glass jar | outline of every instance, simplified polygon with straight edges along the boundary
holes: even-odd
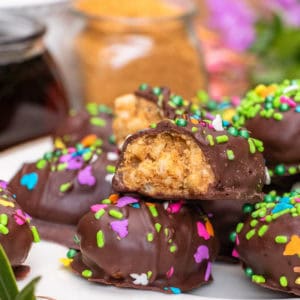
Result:
[[[68,102],[61,81],[60,75],[54,62],[43,44],[43,38],[46,28],[39,23],[29,18],[6,13],[0,15],[0,103],[1,107],[0,130],[0,150],[16,144],[22,142],[51,133],[55,129],[56,125],[68,112]]]
[[[133,92],[143,81],[153,86],[168,86],[175,92],[189,98],[193,97],[199,89],[206,87],[206,75],[203,66],[199,43],[194,33],[193,26],[193,18],[195,14],[195,7],[192,1],[185,0],[177,0],[170,3],[181,10],[176,16],[132,17],[105,15],[93,15],[89,12],[80,10],[80,4],[76,6],[77,12],[86,19],[86,25],[76,38],[75,47],[79,59],[83,80],[86,101],[100,102],[112,106],[115,98],[123,94]]]

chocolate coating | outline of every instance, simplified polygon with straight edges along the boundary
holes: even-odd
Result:
[[[244,223],[238,224],[236,232],[236,250],[243,264],[246,274],[251,278],[253,282],[267,288],[300,295],[300,262],[299,258],[300,250],[300,238],[299,234],[300,222],[300,194],[295,193],[287,194],[282,197],[276,196],[275,193],[266,195],[264,201],[256,204],[251,214]]]
[[[7,255],[12,266],[15,267],[20,265],[24,262],[27,257],[33,241],[33,237],[29,223],[30,221],[30,217],[22,211],[20,206],[16,203],[15,198],[11,192],[7,189],[7,185],[4,181],[0,181],[0,222],[1,226],[0,235],[0,243],[3,247]]]
[[[216,200],[207,201],[203,200],[198,202],[209,217],[212,224],[218,237],[220,242],[220,246],[219,255],[218,259],[228,261],[236,262],[237,260],[232,255],[234,247],[234,241],[231,240],[232,233],[235,231],[236,225],[240,222],[244,220],[245,216],[243,212],[243,206],[246,205],[253,204],[257,201],[239,200],[228,200],[224,201]]]
[[[111,109],[104,105],[100,105],[93,103],[88,103],[84,109],[77,111],[71,111],[68,117],[66,118],[60,123],[53,136],[56,146],[61,148],[74,146],[79,143],[83,143],[86,146],[91,146],[90,144],[86,144],[85,137],[93,137],[93,142],[100,146],[101,144],[104,151],[114,151],[115,147],[112,136],[112,123],[113,115]]]
[[[283,83],[266,86],[261,85],[250,91],[242,101],[240,106],[237,110],[237,114],[233,118],[234,124],[238,126],[245,126],[255,138],[262,140],[264,144],[264,156],[266,160],[266,164],[269,168],[271,177],[282,176],[288,176],[300,173],[300,152],[299,150],[300,144],[300,80],[290,81],[286,79]]]
[[[28,163],[24,165],[12,179],[8,185],[15,190],[17,196],[17,200],[21,207],[29,213],[35,218],[48,222],[71,225],[76,225],[81,216],[87,212],[90,206],[108,195],[111,191],[111,182],[116,162],[118,156],[115,152],[101,153],[100,149],[83,148],[78,150],[74,148],[70,148],[63,150],[57,150],[45,154],[43,158],[34,163]],[[43,238],[53,240],[53,237],[48,237],[44,229],[40,231]],[[60,242],[59,234],[63,234],[63,230],[58,232],[56,241]]]
[[[216,131],[209,123],[189,117],[189,120],[177,119],[174,123],[170,121],[163,121],[158,124],[155,129],[148,129],[130,136],[126,141],[123,148],[113,181],[113,188],[119,192],[133,192],[159,199],[183,199],[222,200],[258,200],[262,198],[261,190],[265,180],[265,167],[259,143],[256,148],[252,139],[239,136],[245,132],[233,129],[232,135],[228,130]],[[136,171],[143,163],[147,161],[151,164],[157,162],[155,174],[149,174],[149,170],[141,170],[142,180]],[[179,155],[170,163],[171,158],[167,157],[168,164],[160,159],[169,152],[177,147],[182,140],[183,146],[178,151]],[[185,156],[189,163],[184,160],[182,164],[187,172],[186,177],[182,178],[173,173],[179,166],[179,160]],[[131,185],[125,183],[125,179],[132,177],[140,184]],[[158,148],[167,138],[169,146],[168,150]],[[199,159],[203,160],[196,169],[189,169],[189,164],[198,163]],[[160,144],[154,149],[150,148],[154,141],[160,137]],[[173,190],[167,188],[166,182],[174,182]],[[131,153],[137,150],[143,157],[135,156]],[[168,171],[174,176],[169,178],[163,175]],[[192,180],[197,176],[201,177],[190,184],[188,177]],[[160,179],[160,187],[156,188],[158,183],[153,181]],[[182,185],[180,191],[176,191],[177,185]],[[228,151],[232,152],[233,156],[228,156]],[[153,153],[157,154],[156,158],[151,157]],[[177,169],[180,174],[183,170]],[[252,148],[248,147],[251,142]],[[197,150],[199,155],[195,156]],[[185,154],[188,150],[191,153]],[[180,178],[177,183],[176,178]],[[163,167],[159,166],[163,163]]]
[[[165,209],[163,203],[151,203],[146,199],[140,199],[136,197],[126,196],[116,199],[114,194],[114,202],[110,204],[105,200],[100,204],[91,207],[91,211],[82,218],[77,226],[81,252],[75,255],[71,266],[74,271],[91,281],[122,287],[156,290],[168,293],[178,293],[195,288],[211,280],[211,264],[217,253],[217,241],[214,235],[213,229],[208,219],[199,207],[183,205],[179,202],[169,203]]]

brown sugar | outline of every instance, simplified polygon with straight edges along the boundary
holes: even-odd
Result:
[[[122,164],[118,169],[119,176],[122,176],[123,183],[131,190],[138,191],[145,195],[158,195],[162,192],[172,198],[172,194],[181,195],[183,199],[189,195],[206,193],[210,185],[214,183],[215,177],[210,165],[206,161],[205,157],[202,151],[193,139],[187,136],[182,136],[176,133],[162,133],[155,136],[148,135],[143,136],[127,146]]]
[[[127,5],[119,5],[123,0],[98,1],[94,0],[85,0],[77,3],[76,7],[88,15],[87,25],[77,37],[75,45],[83,77],[86,101],[101,102],[113,106],[113,102],[116,97],[132,92],[140,83],[145,82],[153,86],[168,86],[177,93],[187,98],[191,98],[199,88],[205,88],[206,78],[202,68],[202,59],[200,55],[198,44],[189,25],[191,25],[191,11],[165,4],[158,0],[134,0],[126,1]],[[134,20],[140,20],[140,22],[131,22]],[[146,22],[144,18],[149,18]]]

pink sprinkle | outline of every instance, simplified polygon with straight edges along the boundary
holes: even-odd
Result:
[[[285,103],[289,105],[291,107],[296,107],[296,102],[292,99],[285,96],[281,96],[280,101],[281,103]]]
[[[174,203],[171,203],[168,205],[167,212],[174,214],[180,212],[182,206],[182,202],[178,202]]]
[[[296,198],[295,201],[296,202],[300,202],[300,198]]]
[[[90,208],[91,211],[93,212],[97,212],[102,209],[104,209],[108,206],[105,204],[94,204],[96,205],[92,205]]]
[[[238,106],[240,103],[241,102],[240,97],[236,96],[233,96],[231,100],[231,101],[233,105],[234,106]]]
[[[261,220],[259,221],[265,221],[265,217],[263,217],[259,219]]]
[[[202,245],[198,247],[196,253],[194,254],[194,258],[196,263],[202,263],[203,260],[205,260],[209,259],[209,250],[207,246],[203,245]]]
[[[114,221],[110,223],[112,230],[116,232],[120,238],[123,238],[127,236],[128,234],[128,219],[124,219],[126,220],[116,221]]]
[[[30,219],[29,215],[23,212],[22,210],[18,209],[17,208],[15,215],[14,213],[14,218],[16,222],[18,225],[22,225],[26,223],[28,219],[29,221]]]
[[[96,183],[96,179],[92,173],[92,166],[87,166],[87,167],[80,171],[78,174],[77,178],[79,183],[82,185],[94,186]]]
[[[174,273],[174,268],[172,265],[171,268],[167,271],[166,276],[169,280],[170,279]]]
[[[138,201],[138,199],[128,196],[124,196],[124,197],[119,198],[117,202],[116,206],[120,208],[128,205],[133,203],[137,203]]]
[[[204,280],[207,281],[209,280],[211,276],[212,264],[211,262],[208,262],[205,274]]]
[[[239,238],[237,234],[236,236],[236,240],[235,240],[237,247],[240,243]]]
[[[232,254],[233,257],[238,258],[239,258],[239,255],[236,249],[233,249]]]
[[[209,233],[207,231],[205,226],[201,222],[197,222],[197,228],[199,237],[203,237],[205,239],[203,240],[208,240],[210,237]]]

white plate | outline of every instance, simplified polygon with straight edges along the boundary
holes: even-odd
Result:
[[[49,242],[41,242],[34,245],[26,262],[31,266],[31,271],[28,277],[19,283],[20,287],[36,276],[41,275],[42,278],[37,287],[37,295],[53,297],[57,300],[97,300],[101,299],[106,300],[132,299],[141,300],[174,299],[178,300],[207,299],[299,299],[297,298],[288,298],[287,294],[276,293],[253,284],[247,279],[239,265],[233,265],[221,263],[214,264],[213,271],[214,281],[210,284],[194,290],[191,293],[178,295],[166,295],[156,292],[125,289],[120,289],[87,282],[71,273],[60,264],[59,259],[65,257],[67,250],[66,248]],[[0,179],[9,180],[22,164],[24,161],[33,161],[42,156],[44,152],[51,149],[51,142],[49,138],[45,138],[16,147],[0,153]]]

